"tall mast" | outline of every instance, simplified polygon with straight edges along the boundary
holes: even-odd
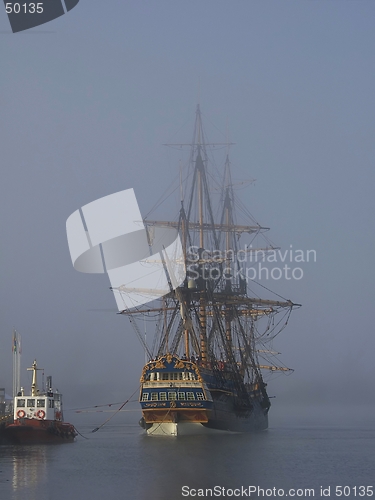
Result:
[[[32,371],[32,377],[31,396],[37,397],[39,393],[39,392],[37,384],[37,371],[43,369],[38,369],[36,360],[34,360],[34,361],[31,368],[27,368],[28,371]]]
[[[257,321],[272,333],[274,328],[267,325],[267,320],[262,321],[262,317],[268,317],[270,323],[275,315],[284,308],[289,309],[297,305],[284,299],[272,300],[258,298],[255,293],[248,297],[247,285],[239,255],[248,251],[247,247],[238,254],[239,238],[242,234],[251,235],[262,233],[269,229],[259,225],[249,217],[248,224],[237,224],[235,213],[235,201],[228,150],[226,156],[221,201],[221,221],[215,219],[211,199],[208,174],[208,158],[206,148],[210,146],[230,146],[229,140],[222,143],[207,143],[205,139],[199,103],[196,107],[194,132],[191,142],[182,144],[168,144],[168,146],[188,146],[190,150],[189,171],[186,177],[189,187],[189,196],[185,196],[182,186],[182,174],[180,165],[180,200],[181,204],[179,220],[145,220],[145,226],[150,227],[176,229],[179,233],[187,275],[183,283],[176,287],[170,285],[170,293],[163,297],[161,305],[156,308],[142,308],[123,312],[130,315],[146,314],[154,311],[160,313],[157,335],[161,337],[157,355],[167,352],[174,354],[183,353],[189,358],[192,353],[200,355],[202,368],[218,369],[217,360],[225,354],[225,369],[235,374],[236,383],[245,384],[245,380],[253,381],[256,376],[260,377],[255,345],[259,336],[258,329],[248,331]],[[168,256],[166,256],[166,275],[168,264]],[[247,392],[241,384],[240,390]]]
[[[226,158],[225,169],[225,197],[224,201],[225,221],[226,226],[229,227],[233,223],[232,216],[232,209],[230,195],[230,167],[229,158],[228,154]],[[232,346],[232,335],[231,331],[232,327],[232,306],[226,304],[225,309],[225,331],[227,343],[229,348],[233,347]],[[226,231],[226,251],[225,255],[229,256],[231,248],[231,235],[230,231]],[[225,289],[228,294],[232,291],[231,282],[231,276],[228,276],[225,283]],[[229,267],[228,260],[224,265]],[[230,268],[226,270],[232,271]]]
[[[203,161],[201,155],[201,117],[199,103],[197,106],[197,140],[198,150],[196,162],[197,172],[198,201],[199,209],[199,215],[200,237],[200,247],[204,249],[204,239],[203,222],[204,224],[203,215],[203,190],[202,179],[204,167]]]
[[[184,208],[183,199],[182,195],[181,201],[181,208],[180,215],[181,225],[182,245],[185,265],[187,265],[187,223],[186,216]],[[185,350],[185,354],[188,359],[190,358],[190,346],[189,329],[184,327],[184,336]],[[180,193],[182,194],[182,189]],[[187,307],[189,307],[188,305],[187,303]]]
[[[13,397],[16,397],[20,389],[20,374],[21,352],[21,336],[14,328],[13,333],[13,340],[12,344],[13,360]]]
[[[203,204],[203,184],[204,166],[201,154],[202,138],[200,105],[198,103],[196,115],[197,125],[197,144],[198,148],[196,161],[197,179],[198,203],[199,225],[199,242],[200,248],[204,249],[204,227]],[[206,326],[207,322],[206,313],[206,296],[205,288],[200,292],[199,307],[200,344],[202,361],[204,366],[207,361],[207,337]]]

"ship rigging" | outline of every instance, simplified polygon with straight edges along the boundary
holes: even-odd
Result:
[[[129,309],[129,295],[146,293],[152,297],[152,290],[143,290],[126,283],[113,290],[124,299],[124,308],[120,313],[128,316],[149,357],[141,376],[140,401],[143,413],[141,424],[149,434],[176,434],[195,431],[199,428],[249,432],[267,428],[270,402],[262,372],[291,372],[289,368],[275,363],[276,352],[272,350],[272,341],[287,325],[291,312],[300,305],[275,294],[275,298],[262,298],[253,290],[256,286],[264,291],[266,287],[247,278],[243,255],[255,251],[248,246],[243,250],[241,241],[243,237],[264,237],[263,253],[276,248],[263,234],[269,230],[255,221],[236,197],[228,151],[225,160],[220,202],[214,209],[209,182],[214,176],[209,171],[208,146],[229,145],[229,143],[207,143],[204,139],[201,110],[197,105],[194,136],[190,146],[189,168],[186,178],[187,186],[180,187],[181,201],[178,220],[170,221],[145,218],[144,223],[152,257],[155,262],[154,240],[166,231],[176,231],[181,241],[182,254],[171,257],[166,251],[159,254],[167,278],[168,286],[163,297],[147,306],[142,300],[139,306],[134,301]],[[156,325],[152,348],[147,345],[137,325],[137,319],[152,319]],[[182,262],[185,272],[184,280],[179,282],[174,273],[174,266]],[[249,220],[237,222],[236,210],[238,206]],[[153,263],[147,257],[144,261],[145,266]],[[190,193],[185,201],[184,192]]]

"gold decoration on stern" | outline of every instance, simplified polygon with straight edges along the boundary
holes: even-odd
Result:
[[[163,358],[161,358],[157,360],[153,368],[151,369],[165,369],[166,367],[163,362],[162,359]]]
[[[186,367],[185,363],[181,360],[177,360],[174,366],[175,369],[182,369],[186,368]]]
[[[141,383],[145,382],[145,377],[146,373],[149,368],[149,366],[147,365],[145,365],[142,372],[140,380]]]

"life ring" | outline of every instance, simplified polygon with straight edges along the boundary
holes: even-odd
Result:
[[[43,419],[45,416],[45,412],[43,410],[39,410],[36,414],[37,417],[41,419]]]
[[[18,418],[24,418],[26,414],[24,410],[18,410],[17,415]]]

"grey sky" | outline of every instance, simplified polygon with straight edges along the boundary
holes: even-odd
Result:
[[[375,33],[374,28],[375,3],[371,0],[153,1],[138,2],[83,0],[68,15],[27,32],[12,35],[5,12],[0,9],[0,19],[1,255],[1,310],[0,385],[11,391],[11,331],[15,325],[23,340],[22,379],[28,386],[26,369],[35,357],[70,401],[77,401],[84,389],[88,394],[84,404],[126,399],[138,384],[144,353],[126,319],[117,315],[107,276],[81,274],[72,269],[64,225],[70,214],[91,201],[123,189],[134,188],[142,213],[147,213],[173,176],[178,176],[178,158],[161,146],[165,142],[190,141],[200,80],[200,100],[209,139],[222,140],[228,119],[231,140],[236,143],[231,152],[235,178],[254,178],[258,181],[240,194],[258,221],[272,230],[269,235],[281,248],[317,249],[317,263],[304,266],[304,279],[270,284],[275,291],[302,304],[276,342],[285,363],[296,370],[291,378],[280,377],[268,392],[291,401],[297,389],[300,398],[345,403],[347,390],[372,400],[375,371],[373,360],[374,234]],[[112,309],[114,313],[93,311],[89,309]]]

